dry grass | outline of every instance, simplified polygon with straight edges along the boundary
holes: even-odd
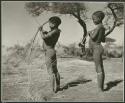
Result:
[[[75,58],[60,58],[59,54],[61,55],[66,53],[64,53],[67,48],[65,47],[61,48],[65,51],[58,54],[58,68],[61,75],[61,83],[62,91],[60,91],[56,94],[52,94],[50,91],[49,81],[49,77],[46,68],[44,64],[44,58],[43,54],[40,49],[40,48],[35,49],[34,52],[35,53],[32,57],[32,63],[30,64],[25,63],[24,59],[22,58],[26,55],[24,55],[24,50],[26,49],[19,49],[18,45],[16,48],[11,48],[10,50],[6,51],[6,54],[2,55],[2,79],[1,83],[2,88],[1,90],[2,96],[2,101],[5,102],[9,101],[16,102],[20,101],[25,102],[29,102],[50,101],[98,101],[96,100],[105,101],[122,101],[123,97],[122,99],[123,93],[122,95],[123,87],[122,81],[123,79],[123,70],[122,66],[123,64],[121,60],[117,59],[105,60],[104,63],[106,74],[106,83],[114,85],[110,85],[110,89],[106,92],[98,99],[95,95],[97,94],[96,87],[96,76],[93,63],[84,60],[80,60]],[[115,80],[121,80],[121,82],[115,82],[115,85],[113,84]],[[71,56],[69,55],[67,54],[67,56]],[[116,89],[111,89],[114,88]],[[108,95],[109,97],[106,96]]]

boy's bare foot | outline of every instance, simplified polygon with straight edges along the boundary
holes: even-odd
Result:
[[[58,86],[54,92],[55,93],[56,93],[60,90],[60,86],[59,88]]]
[[[98,91],[99,93],[103,93],[104,91],[104,90],[99,88]]]

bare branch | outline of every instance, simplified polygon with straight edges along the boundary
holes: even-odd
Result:
[[[78,21],[82,27],[84,32],[83,38],[87,35],[87,31],[86,22],[85,24],[84,20],[80,19],[78,19]]]
[[[77,14],[79,19],[81,19],[80,15],[80,11],[78,3],[76,6],[77,8]]]
[[[74,12],[70,13],[76,18],[78,19],[78,17]]]
[[[105,34],[105,36],[109,35],[114,29],[116,26],[117,21],[117,17],[114,11],[114,9],[112,9],[111,4],[108,4],[108,7],[111,11],[115,20],[114,21],[112,28]]]

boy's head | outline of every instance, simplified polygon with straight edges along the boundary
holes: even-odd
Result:
[[[54,16],[50,18],[49,21],[50,28],[58,27],[61,23],[61,19],[58,17],[56,16]]]
[[[96,26],[98,24],[101,23],[105,16],[105,14],[101,11],[97,11],[93,13],[92,16],[93,21]]]

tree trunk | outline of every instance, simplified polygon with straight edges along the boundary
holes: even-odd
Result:
[[[80,48],[81,46],[82,51],[82,55],[86,54],[85,50],[85,46],[86,38],[85,38],[87,34],[87,30],[86,23],[85,24],[84,20],[81,19],[80,14],[80,10],[79,12],[78,10],[77,15],[74,13],[72,13],[73,16],[78,19],[79,24],[80,24],[83,29],[83,33],[84,32],[82,41],[79,43]]]
[[[112,8],[110,4],[108,4],[108,7],[111,11],[115,20],[113,25],[111,29],[105,34],[105,36],[109,35],[115,28],[116,27],[117,19],[118,19],[113,8]]]

